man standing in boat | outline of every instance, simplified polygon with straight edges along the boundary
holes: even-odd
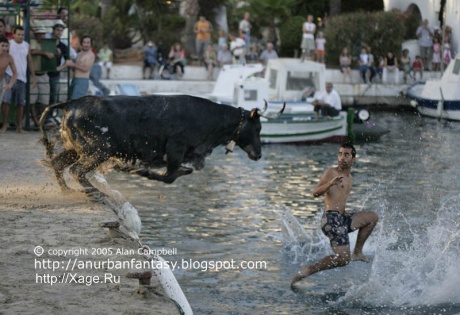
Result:
[[[366,262],[372,262],[362,252],[363,246],[373,230],[377,223],[379,218],[375,212],[367,211],[362,211],[354,213],[345,211],[346,202],[352,187],[352,177],[350,173],[351,169],[356,157],[356,151],[353,145],[349,143],[341,144],[338,153],[338,166],[330,168],[324,172],[313,192],[313,197],[325,196],[324,203],[324,213],[321,222],[321,227],[324,234],[330,239],[330,243],[334,254],[323,258],[315,264],[310,266],[304,266],[294,277],[291,283],[291,287],[298,281],[320,271],[340,267],[346,266],[349,262],[358,260]],[[357,230],[359,231],[354,251],[351,254],[348,233],[352,232]]]
[[[338,116],[342,108],[341,100],[339,95],[333,88],[333,84],[330,82],[326,82],[326,92],[321,95],[312,102],[314,106],[315,117],[317,121],[319,118],[319,110],[323,118],[333,117]]]

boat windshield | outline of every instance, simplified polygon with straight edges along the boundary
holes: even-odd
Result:
[[[316,89],[319,84],[319,72],[304,72],[292,71],[288,71],[287,73],[286,90],[295,90],[300,91],[304,89],[307,85],[311,86]]]
[[[294,71],[288,71],[285,89],[287,94],[296,94],[301,96],[299,97],[303,100],[314,95],[315,91],[319,90],[319,84],[320,76],[319,72]]]

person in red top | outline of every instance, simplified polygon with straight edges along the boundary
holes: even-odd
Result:
[[[10,30],[10,29],[6,24],[5,20],[2,18],[0,18],[0,37],[4,37],[8,39],[13,39],[13,34]]]
[[[182,46],[179,42],[177,42],[172,46],[168,56],[170,60],[171,64],[174,68],[174,72],[178,73],[176,74],[178,79],[182,78],[183,72],[184,74],[185,58],[185,52]]]
[[[414,79],[416,79],[416,74],[419,73],[421,80],[423,77],[423,68],[422,61],[421,57],[417,55],[415,61],[414,60],[412,67],[413,65]]]

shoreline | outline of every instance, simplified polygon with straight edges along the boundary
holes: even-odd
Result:
[[[122,263],[134,260],[144,261],[137,253],[138,246],[132,242],[121,238],[113,239],[108,238],[108,230],[99,226],[100,223],[118,220],[115,213],[109,208],[101,204],[90,202],[83,193],[62,194],[51,171],[46,169],[37,162],[44,158],[44,147],[39,141],[42,135],[37,132],[18,133],[14,131],[8,131],[0,135],[0,170],[2,177],[0,184],[0,196],[1,202],[0,219],[4,224],[0,239],[3,244],[0,256],[0,267],[4,272],[0,292],[1,314],[60,314],[64,313],[73,314],[91,313],[96,314],[148,314],[155,310],[155,314],[179,314],[176,305],[166,296],[159,281],[153,276],[149,287],[140,287],[138,279],[130,279],[125,276],[129,272],[141,272],[146,270],[112,268],[106,263],[110,261]],[[134,255],[117,255],[117,249],[133,249]],[[71,179],[70,184],[76,183]]]

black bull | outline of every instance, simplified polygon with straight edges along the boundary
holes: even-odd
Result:
[[[98,191],[86,178],[86,174],[96,168],[102,163],[110,159],[129,162],[129,166],[122,169],[151,179],[171,183],[181,176],[192,173],[193,169],[184,167],[183,163],[191,163],[195,169],[203,169],[206,156],[210,155],[215,147],[233,141],[253,160],[259,160],[261,156],[261,148],[260,133],[261,129],[260,116],[264,114],[258,108],[251,111],[224,105],[220,105],[205,99],[184,95],[165,96],[159,95],[149,96],[118,96],[106,97],[86,96],[79,99],[49,106],[40,118],[40,128],[43,135],[43,141],[59,184],[62,190],[69,190],[63,178],[63,170],[70,166],[69,171],[84,188],[87,192]],[[45,120],[53,109],[62,109],[63,115],[60,132],[64,150],[56,155],[54,153],[54,143],[48,139],[44,126]],[[157,168],[166,166],[166,171],[163,175],[152,171],[148,168]]]

